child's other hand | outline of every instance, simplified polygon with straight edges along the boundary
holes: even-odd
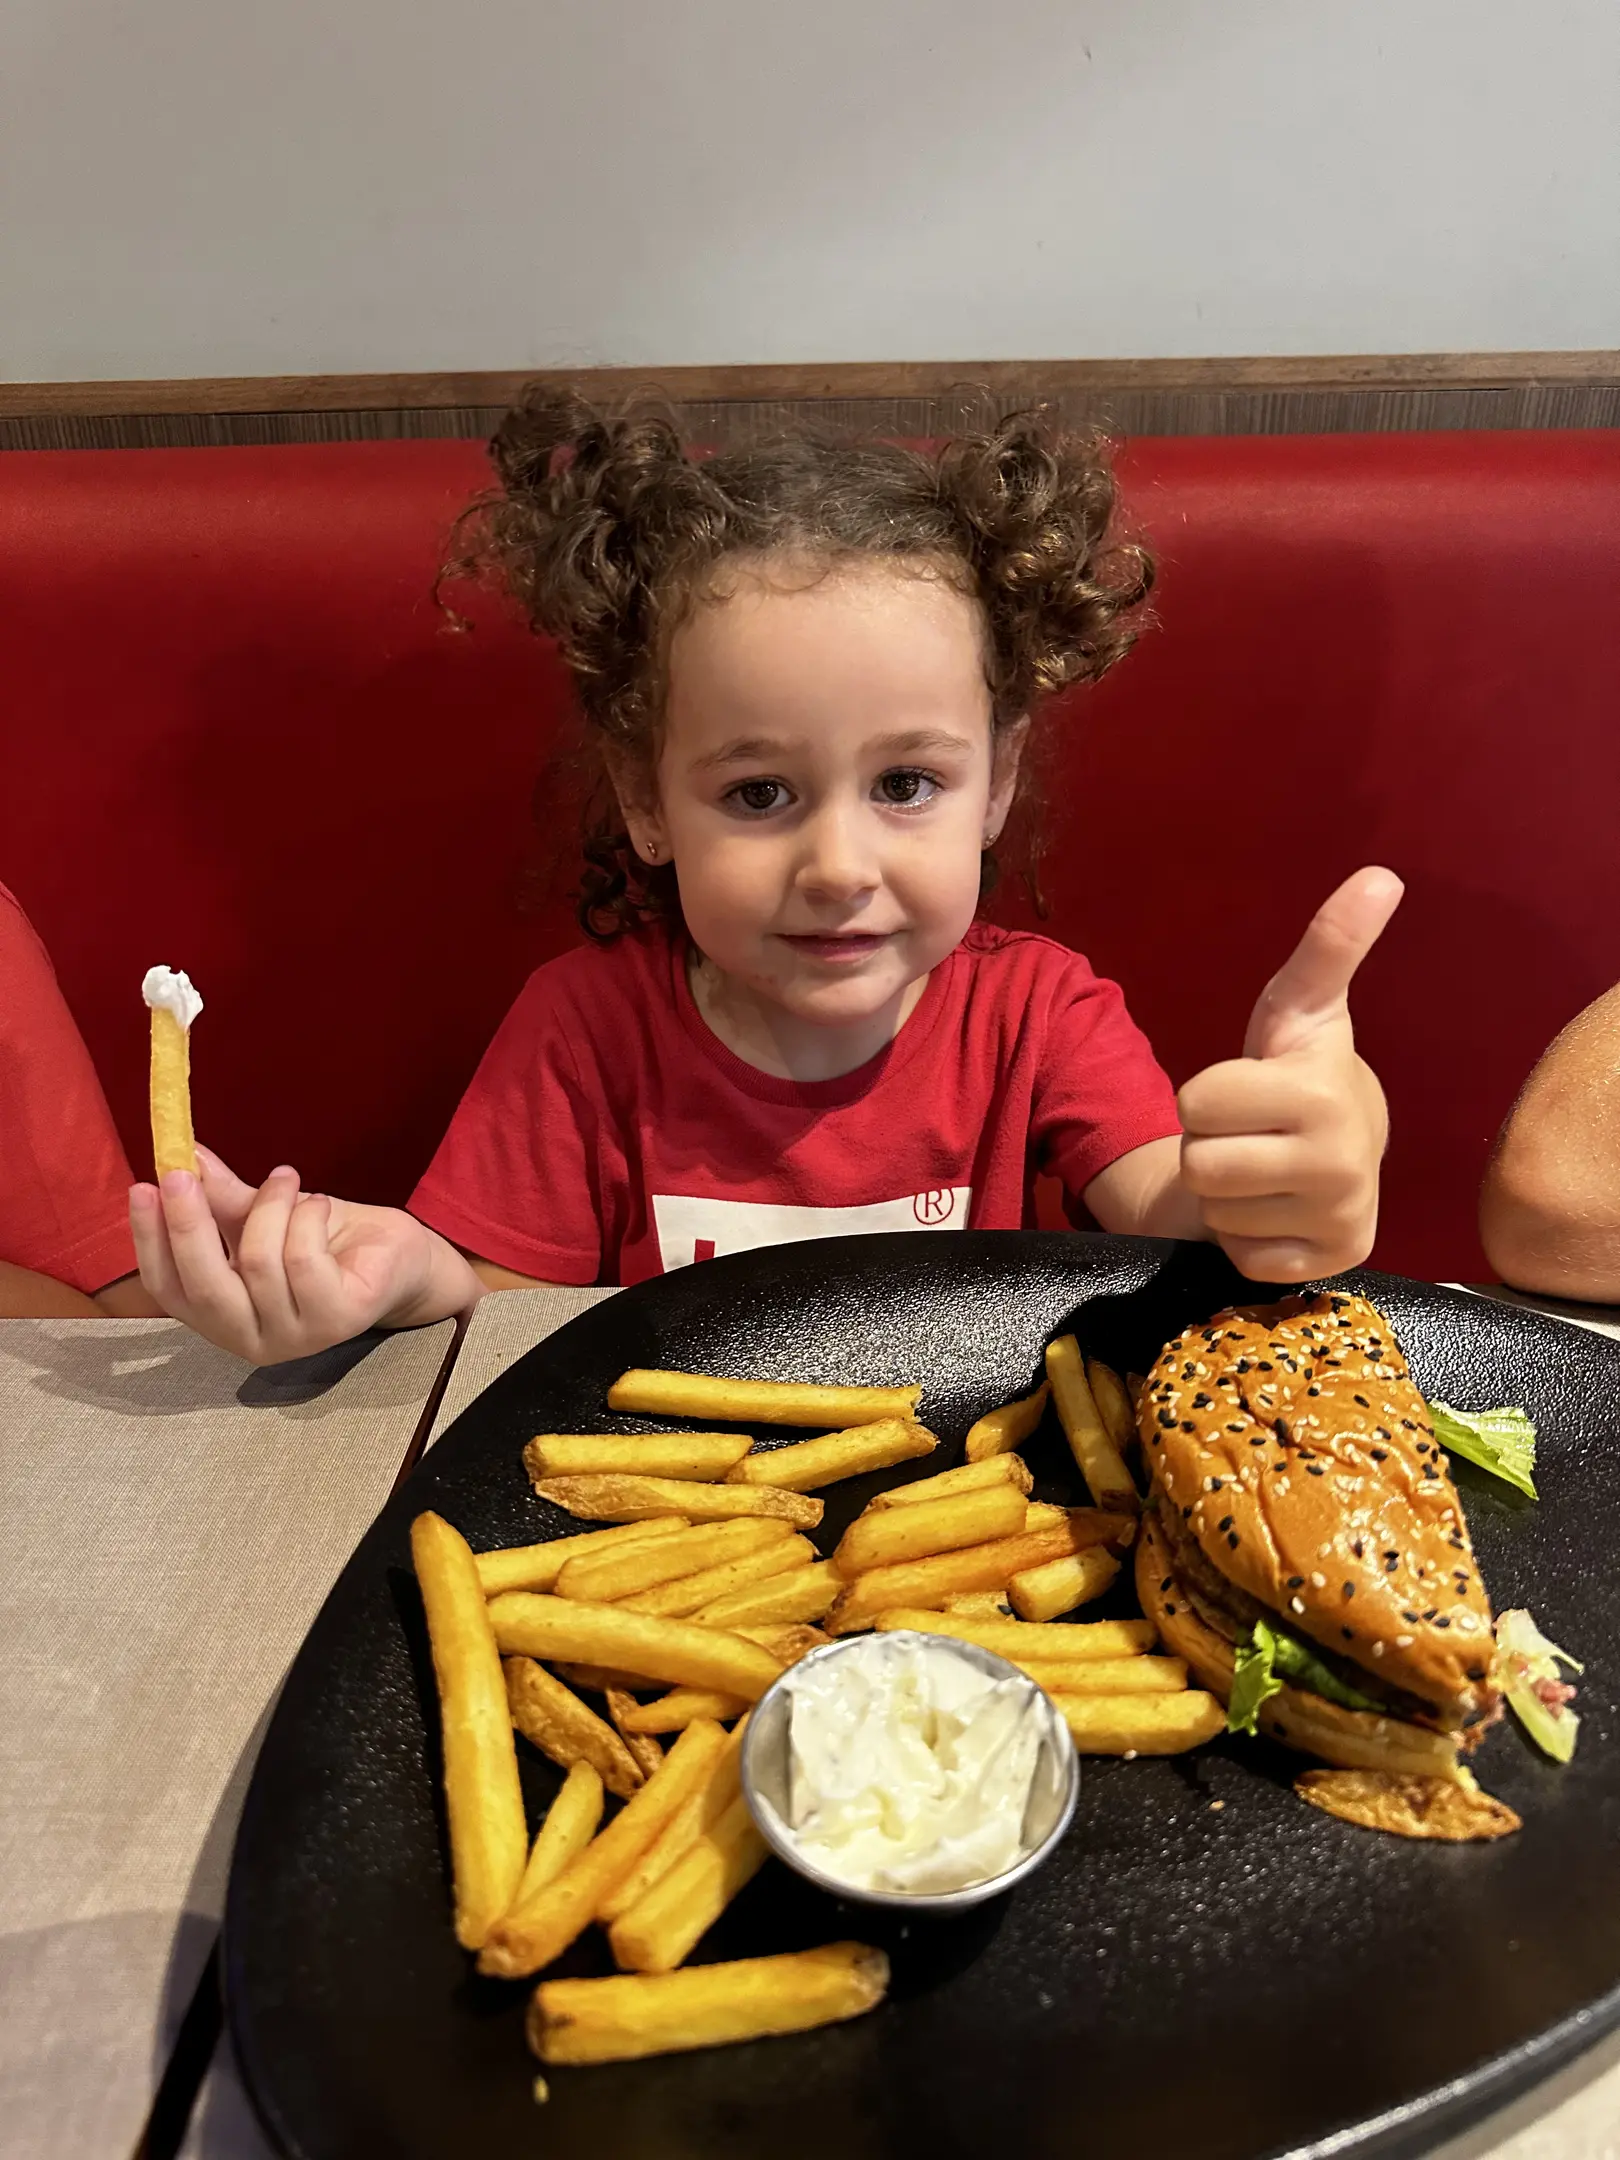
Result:
[[[131,1191],[131,1224],[142,1281],[165,1310],[220,1347],[257,1364],[270,1364],[314,1353],[381,1323],[406,1324],[445,1316],[433,1308],[437,1276],[448,1275],[441,1254],[468,1274],[468,1304],[478,1292],[464,1263],[425,1226],[401,1210],[370,1207],[301,1192],[297,1172],[281,1166],[255,1191],[217,1158],[198,1148],[199,1177],[171,1171],[158,1187],[138,1184]]]
[[[1343,883],[1320,908],[1292,956],[1261,994],[1249,1024],[1242,1057],[1204,1070],[1180,1091],[1182,1186],[1197,1199],[1204,1225],[1244,1274],[1256,1280],[1291,1281],[1335,1273],[1367,1258],[1377,1221],[1379,1167],[1387,1137],[1387,1111],[1379,1081],[1355,1050],[1347,999],[1350,981],[1402,899],[1402,883],[1388,870],[1367,868]]]

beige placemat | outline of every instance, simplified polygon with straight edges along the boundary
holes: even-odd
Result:
[[[430,1443],[436,1441],[466,1406],[535,1344],[574,1318],[617,1293],[613,1288],[559,1288],[502,1291],[485,1296],[475,1307],[432,1428]]]
[[[127,2155],[140,2132],[173,2038],[215,1935],[236,1813],[259,1731],[287,1666],[331,1583],[391,1487],[452,1343],[452,1324],[360,1342],[294,1365],[256,1371],[170,1321],[0,1322],[0,1512],[7,1555],[0,1587],[0,1741],[0,2149],[44,2160]]]

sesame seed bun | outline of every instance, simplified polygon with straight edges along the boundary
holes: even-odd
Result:
[[[1459,1776],[1458,1742],[1453,1736],[1390,1717],[1347,1709],[1314,1693],[1285,1684],[1259,1708],[1257,1723],[1261,1732],[1284,1745],[1339,1767],[1454,1780]],[[1185,1660],[1198,1685],[1228,1702],[1234,1678],[1234,1646],[1197,1616],[1174,1574],[1169,1548],[1158,1525],[1149,1516],[1137,1544],[1135,1562],[1137,1590],[1143,1613],[1153,1622],[1167,1651]]]
[[[1387,1320],[1364,1298],[1326,1293],[1224,1312],[1170,1342],[1147,1378],[1137,1407],[1144,1452],[1171,1553],[1217,1638],[1230,1611],[1234,1640],[1263,1612],[1334,1659],[1368,1674],[1402,1714],[1456,1733],[1484,1727],[1498,1705],[1489,1677],[1494,1626],[1449,1464]],[[1323,1702],[1335,1719],[1360,1715]]]

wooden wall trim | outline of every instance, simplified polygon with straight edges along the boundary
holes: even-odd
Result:
[[[587,394],[613,396],[652,381],[679,403],[786,402],[944,397],[972,387],[997,397],[1359,390],[1487,390],[1521,387],[1620,387],[1620,351],[1578,351],[1553,353],[1441,354],[1158,359],[907,362],[365,374],[0,384],[0,419],[66,416],[206,415],[502,408],[522,385],[535,379],[577,383]]]

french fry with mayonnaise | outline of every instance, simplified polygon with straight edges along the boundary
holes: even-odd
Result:
[[[840,1595],[825,1621],[830,1633],[840,1634],[873,1625],[878,1614],[894,1606],[928,1609],[943,1604],[946,1597],[971,1591],[1004,1589],[1017,1575],[1096,1544],[1097,1510],[1076,1510],[1065,1524],[1016,1535],[906,1563],[870,1569],[856,1578]]]
[[[155,1177],[177,1169],[197,1174],[190,1091],[190,1028],[203,1009],[203,1001],[186,973],[158,965],[147,970],[141,990],[150,1015],[149,1105]]]
[[[678,1534],[625,1547],[581,1553],[569,1561],[554,1582],[557,1595],[609,1604],[777,1543],[788,1544],[795,1538],[792,1524],[776,1519],[751,1519],[695,1525]]]
[[[747,1453],[752,1441],[745,1435],[682,1432],[674,1434],[618,1435],[537,1435],[524,1449],[531,1477],[609,1473],[652,1475],[684,1482],[721,1480]]]
[[[1093,1399],[1076,1338],[1072,1334],[1059,1337],[1046,1347],[1046,1367],[1058,1416],[1076,1463],[1098,1508],[1139,1513],[1140,1500],[1128,1468]]]
[[[672,1617],[689,1617],[721,1597],[815,1563],[819,1555],[809,1539],[793,1533],[789,1535],[764,1544],[741,1557],[666,1581],[648,1590],[618,1600],[626,1609],[666,1614]]]
[[[1013,1453],[1002,1453],[879,1493],[869,1504],[868,1513],[943,1499],[1007,1482],[1027,1496],[1032,1486],[1032,1476],[1021,1456]]]
[[[583,1761],[594,1769],[609,1792],[626,1799],[644,1782],[643,1771],[617,1731],[581,1701],[564,1682],[529,1657],[510,1657],[503,1662],[512,1725],[530,1743],[566,1770]]]
[[[441,1713],[444,1772],[457,1940],[467,1949],[478,1949],[512,1901],[527,1866],[528,1838],[507,1694],[496,1643],[471,1550],[458,1532],[436,1513],[419,1514],[411,1526],[411,1552],[424,1606]]]
[[[1100,1545],[1083,1552],[1063,1557],[1014,1576],[1007,1589],[1013,1609],[1023,1621],[1038,1623],[1050,1621],[1100,1596],[1119,1575],[1121,1561]]]
[[[781,1576],[729,1594],[700,1609],[693,1617],[703,1624],[728,1628],[759,1624],[820,1621],[829,1612],[846,1583],[832,1562],[821,1562],[794,1569]]]
[[[552,1591],[565,1565],[582,1554],[613,1550],[688,1527],[687,1518],[677,1515],[646,1520],[533,1545],[492,1550],[475,1556],[480,1583],[487,1598],[506,1590]]]
[[[757,1699],[782,1671],[782,1662],[753,1642],[723,1629],[690,1621],[629,1612],[618,1606],[590,1604],[551,1596],[511,1592],[490,1601],[486,1610],[502,1655],[567,1660],[606,1666],[653,1681],[711,1687],[751,1701]]]
[[[719,1820],[740,1790],[740,1751],[747,1720],[745,1715],[711,1764],[705,1781],[690,1794],[638,1861],[598,1907],[597,1919],[605,1927],[637,1904],[696,1839]]]
[[[834,1563],[847,1579],[873,1570],[986,1543],[1020,1533],[1026,1526],[1027,1502],[1016,1485],[1005,1482],[935,1500],[863,1514],[852,1523],[834,1552]]]
[[[1100,1361],[1087,1359],[1085,1368],[1087,1380],[1095,1405],[1112,1440],[1123,1458],[1137,1439],[1135,1414],[1124,1384],[1113,1369]]]
[[[514,1979],[539,1970],[560,1955],[596,1917],[602,1902],[637,1862],[690,1795],[706,1786],[715,1762],[728,1746],[728,1737],[718,1725],[702,1720],[685,1729],[653,1774],[577,1857],[534,1895],[512,1906],[489,1931],[479,1956],[480,1971]]]
[[[990,1412],[971,1427],[966,1437],[964,1452],[966,1463],[973,1464],[1015,1450],[1035,1431],[1042,1419],[1050,1393],[1050,1382],[1044,1381],[1033,1393]]]
[[[894,1418],[912,1421],[922,1394],[921,1385],[889,1388],[829,1386],[747,1380],[649,1369],[634,1369],[624,1372],[608,1391],[608,1406],[619,1413],[667,1417],[711,1418],[724,1423],[784,1425],[844,1429]]]
[[[1182,1753],[1213,1739],[1226,1729],[1226,1708],[1214,1695],[1198,1690],[1167,1693],[1106,1696],[1047,1691],[1064,1718],[1078,1753],[1117,1756]]]
[[[520,1904],[563,1871],[591,1841],[599,1826],[604,1804],[603,1780],[586,1761],[573,1763],[536,1836],[513,1904]]]
[[[765,1486],[688,1483],[672,1479],[607,1473],[550,1478],[530,1476],[536,1494],[576,1515],[600,1521],[624,1522],[681,1512],[694,1524],[754,1517],[777,1517],[798,1528],[812,1528],[821,1520],[825,1503],[810,1496]]]
[[[898,1607],[881,1612],[873,1623],[880,1632],[911,1629],[972,1642],[1017,1664],[1029,1658],[1063,1661],[1122,1658],[1148,1653],[1158,1641],[1152,1622],[1136,1620],[1037,1625],[1020,1621],[993,1621],[910,1607]]]
[[[727,1481],[805,1492],[855,1476],[891,1467],[932,1453],[939,1446],[936,1434],[905,1418],[889,1418],[810,1440],[749,1454],[727,1473]]]
[[[603,2063],[711,2047],[807,2030],[860,2016],[884,2001],[890,1973],[883,1952],[849,1941],[814,1950],[709,1965],[661,1974],[624,1974],[603,1978],[544,1982],[534,1991],[525,2026],[531,2050],[546,2065]]]

